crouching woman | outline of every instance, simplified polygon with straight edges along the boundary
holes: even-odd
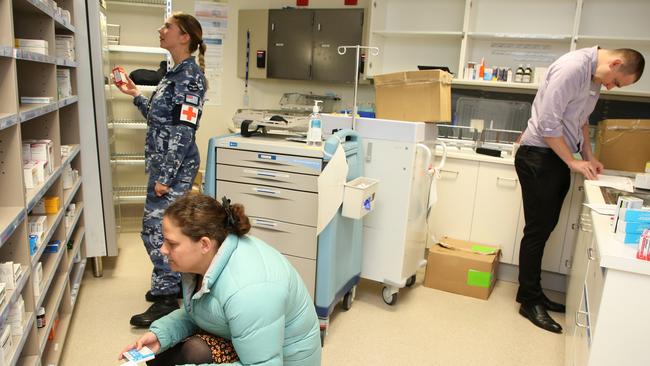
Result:
[[[149,361],[148,365],[206,364],[312,366],[320,365],[321,355],[319,323],[312,300],[298,273],[282,254],[259,239],[249,235],[250,223],[242,205],[232,204],[224,197],[221,203],[205,195],[189,194],[178,199],[166,209],[163,219],[164,242],[161,251],[167,258],[173,271],[182,272],[183,307],[154,322],[147,333],[123,351],[146,346],[157,354],[154,360]]]

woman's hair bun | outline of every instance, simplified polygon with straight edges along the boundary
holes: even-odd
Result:
[[[230,229],[232,233],[238,236],[242,236],[247,234],[250,230],[251,227],[249,218],[245,213],[244,206],[240,204],[235,204],[231,206],[232,215],[233,215],[235,219],[235,223]]]

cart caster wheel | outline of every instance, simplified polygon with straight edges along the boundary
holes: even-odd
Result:
[[[413,275],[407,279],[406,283],[406,287],[410,287],[414,285],[416,280],[416,276],[415,274]]]
[[[390,290],[388,287],[384,287],[382,291],[382,296],[385,303],[389,305],[393,305],[396,303],[397,299],[397,293],[392,294],[391,295]]]
[[[352,291],[350,291],[345,294],[342,302],[342,306],[343,310],[348,311],[352,306],[353,300]]]

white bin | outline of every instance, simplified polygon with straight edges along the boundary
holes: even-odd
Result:
[[[343,202],[342,216],[355,219],[360,219],[375,208],[375,197],[379,181],[375,179],[364,177],[359,177],[345,184]]]

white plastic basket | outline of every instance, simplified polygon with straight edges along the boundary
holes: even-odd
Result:
[[[354,219],[359,219],[363,217],[374,209],[376,201],[375,199],[379,181],[375,179],[364,177],[359,177],[345,184],[343,202],[342,216]]]

